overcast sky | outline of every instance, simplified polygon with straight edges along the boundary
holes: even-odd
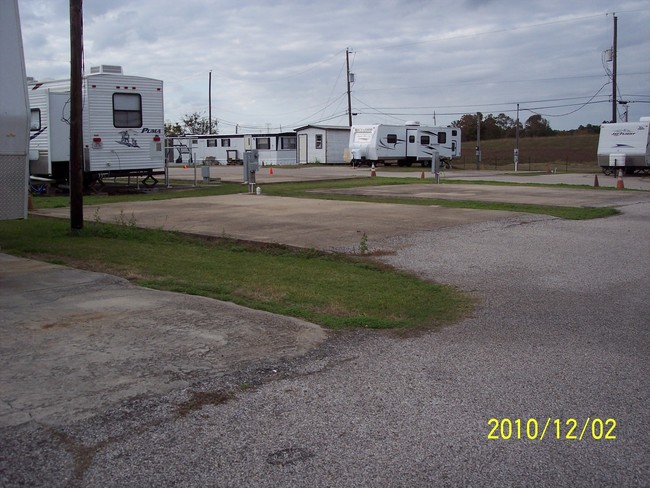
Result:
[[[238,123],[241,131],[291,130],[309,124],[347,125],[345,53],[349,47],[351,68],[356,80],[352,86],[352,109],[355,123],[402,123],[411,119],[430,124],[447,125],[465,113],[505,113],[514,119],[518,102],[522,122],[534,113],[541,113],[555,129],[570,129],[611,119],[612,85],[602,53],[613,45],[613,11],[618,18],[618,85],[621,98],[629,101],[630,121],[650,113],[650,5],[647,0],[545,0],[537,3],[500,0],[463,0],[448,2],[429,0],[109,0],[84,1],[84,44],[86,69],[99,64],[121,65],[127,74],[163,79],[166,121],[177,122],[185,114],[199,112],[208,115],[209,74],[212,70],[212,118],[219,120],[219,133],[234,133]],[[19,0],[27,74],[39,80],[69,78],[69,2],[65,0]]]

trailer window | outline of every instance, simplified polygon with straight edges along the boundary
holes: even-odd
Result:
[[[455,137],[457,136],[457,130],[452,130],[452,136]]]
[[[323,138],[322,134],[317,134],[315,137],[315,148],[318,149],[322,149],[323,145]]]
[[[414,135],[410,135],[409,138],[409,143],[415,143],[415,139],[416,140]]]
[[[423,145],[426,145],[430,144],[430,136],[426,135],[422,135],[421,137],[421,141],[419,142]]]
[[[444,144],[446,143],[447,133],[445,132],[438,132],[438,143],[440,144]]]
[[[256,138],[256,148],[259,149],[270,149],[270,138],[266,137],[264,138]]]
[[[390,144],[396,144],[397,142],[397,135],[395,134],[387,134],[387,143]]]
[[[286,137],[281,137],[280,139],[281,145],[281,149],[288,150],[295,150],[297,146],[297,138],[294,136],[290,136]]]
[[[221,139],[221,147],[230,147],[230,139],[228,138],[223,138],[225,139]]]
[[[30,131],[37,131],[41,130],[41,113],[40,109],[31,109],[30,114]]]
[[[113,96],[113,116],[114,126],[117,127],[134,128],[142,126],[142,103],[140,94],[127,93],[115,93]]]
[[[207,147],[217,147],[217,139],[207,139]]]

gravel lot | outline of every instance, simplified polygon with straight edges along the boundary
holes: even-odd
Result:
[[[622,216],[582,222],[527,215],[390,239],[399,252],[384,260],[432,280],[455,284],[473,293],[478,303],[475,314],[461,323],[441,330],[407,335],[361,331],[340,334],[306,356],[292,361],[261,362],[253,367],[162,396],[137,398],[90,419],[68,424],[28,423],[0,430],[0,486],[271,486],[649,486],[650,435],[647,428],[650,381],[647,374],[650,340],[647,299],[650,203],[626,206]],[[538,420],[540,426],[534,440],[522,439],[488,440],[489,418]],[[588,423],[583,440],[569,440],[572,434],[579,437],[587,419],[615,419],[614,440],[594,439]],[[541,441],[541,431],[548,418],[551,426]],[[576,419],[577,429],[571,433],[569,418]],[[559,418],[560,440],[554,421]]]

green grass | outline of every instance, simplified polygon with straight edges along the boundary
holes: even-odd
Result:
[[[499,210],[549,215],[571,220],[581,220],[608,217],[621,213],[615,208],[572,207],[522,204],[503,202],[481,202],[466,200],[433,199],[398,197],[381,197],[327,193],[327,189],[336,189],[359,188],[373,186],[415,184],[435,184],[432,179],[425,180],[419,179],[390,177],[370,178],[359,178],[351,179],[264,184],[264,193],[272,196],[383,203],[429,206],[433,205],[450,208],[462,208],[482,210]],[[110,203],[140,201],[233,194],[248,191],[246,186],[234,183],[225,183],[221,185],[158,191],[139,194],[85,196],[84,205],[98,205]],[[529,183],[497,182],[446,180],[441,184],[466,184],[514,186],[537,186],[594,189],[589,186],[538,184]],[[69,197],[35,197],[34,202],[36,208],[53,208],[69,206]],[[600,187],[601,192],[610,188]]]
[[[352,327],[375,328],[398,328],[429,327],[451,323],[463,317],[471,308],[471,300],[454,288],[430,283],[361,256],[345,256],[306,250],[296,250],[280,246],[244,244],[225,239],[205,240],[159,230],[140,229],[128,224],[123,225],[90,223],[78,234],[71,234],[66,220],[31,218],[24,221],[0,221],[0,245],[3,252],[125,277],[142,286],[210,297],[235,303],[252,308],[300,318],[335,329]]]
[[[167,189],[161,186],[152,191],[146,191],[142,193],[136,193],[107,195],[103,194],[95,195],[86,195],[83,197],[84,205],[100,205],[109,203],[130,202],[163,200],[180,198],[225,195],[246,192],[248,188],[244,185],[235,183],[226,183],[215,185],[203,185],[195,187],[190,185],[193,183],[186,181],[180,182],[172,182],[172,189]],[[54,208],[63,208],[69,206],[69,196],[54,196],[38,195],[32,197],[35,207],[39,209]]]
[[[598,134],[574,134],[545,137],[523,137],[519,139],[519,147],[520,151],[519,166],[519,171],[532,170],[545,171],[548,164],[553,168],[557,167],[559,171],[566,172],[570,171],[575,172],[600,173],[600,169],[597,164],[597,158]],[[502,169],[513,168],[513,151],[516,146],[515,138],[505,138],[481,140],[482,164],[482,169]],[[461,153],[461,158],[454,163],[454,169],[475,169],[476,158],[475,153],[476,141],[469,141],[462,144]]]
[[[582,220],[607,217],[619,214],[618,209],[606,207],[599,208],[591,207],[571,207],[512,203],[504,202],[487,202],[467,200],[458,200],[423,198],[393,197],[354,195],[348,195],[333,193],[326,193],[326,189],[339,189],[374,186],[409,184],[436,184],[431,180],[415,180],[411,178],[383,178],[378,178],[343,180],[328,182],[279,183],[265,186],[265,193],[269,195],[305,198],[313,198],[337,200],[429,206],[434,205],[449,208],[462,208],[482,210],[498,210],[548,215],[571,220]],[[457,184],[454,180],[443,184]],[[506,185],[518,185],[515,183],[506,183]],[[317,194],[310,190],[320,190]]]

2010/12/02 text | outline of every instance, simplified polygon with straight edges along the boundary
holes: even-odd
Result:
[[[540,421],[535,418],[522,419],[518,418],[511,419],[512,418],[491,418],[487,421],[488,429],[487,440],[536,440],[541,441],[550,438],[554,438],[559,440],[576,441],[590,440],[603,441],[616,440],[617,421],[612,418],[605,419],[588,417],[584,420],[573,418],[562,419],[549,417]]]

